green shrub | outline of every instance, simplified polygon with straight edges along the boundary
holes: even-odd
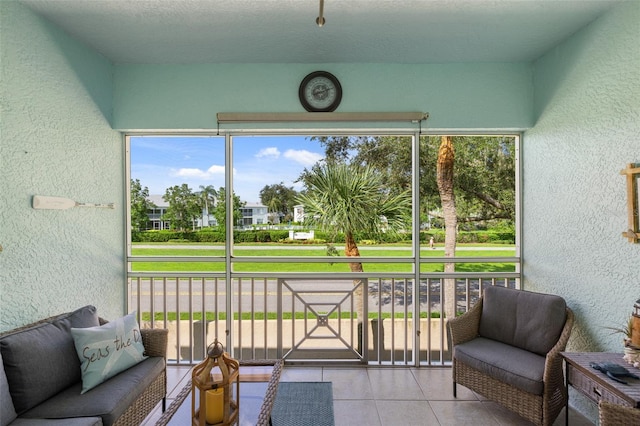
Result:
[[[200,242],[221,243],[225,242],[226,237],[224,232],[207,230],[207,231],[203,230],[198,232],[198,241]]]
[[[137,242],[168,242],[174,240],[179,240],[182,242],[194,242],[198,241],[196,233],[191,231],[183,231],[161,230],[153,230],[149,231],[136,232]]]
[[[225,232],[217,228],[207,228],[195,232],[191,231],[157,230],[143,231],[132,231],[131,237],[133,242],[191,242],[224,243],[226,237]],[[315,239],[304,241],[289,241],[289,230],[252,230],[250,231],[234,231],[234,241],[240,243],[266,243],[270,242],[308,244],[323,244],[327,242],[335,244],[343,244],[345,240],[342,233],[335,234],[322,231],[315,231]],[[457,242],[465,244],[472,243],[515,244],[515,231],[506,227],[496,229],[488,230],[460,231],[457,236]],[[359,244],[363,245],[396,243],[401,242],[409,242],[411,238],[411,233],[370,235],[366,233],[357,233],[355,237]],[[444,230],[420,231],[420,244],[428,244],[432,236],[435,243],[444,243],[445,235]]]
[[[270,235],[270,240],[274,242],[279,241],[284,239],[288,239],[290,233],[286,230],[271,230],[269,231]]]
[[[315,233],[315,238],[318,240],[323,240],[328,242],[337,243],[344,243],[345,241],[344,234],[342,233],[335,234],[326,232],[324,231],[316,230]]]
[[[271,242],[271,234],[269,231],[261,230],[256,232],[256,236],[255,237],[257,242]]]
[[[234,231],[234,242],[239,243],[249,243],[256,242],[256,231]]]

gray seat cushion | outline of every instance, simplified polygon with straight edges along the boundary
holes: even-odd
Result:
[[[19,415],[38,404],[81,380],[80,363],[70,331],[71,327],[80,328],[100,325],[96,309],[92,306],[86,306],[73,312],[61,315],[50,322],[41,323],[0,337],[0,347],[12,399],[16,411]]]
[[[525,350],[486,338],[479,337],[468,342],[455,346],[455,358],[475,369],[500,381],[532,394],[541,395],[544,389],[543,378],[545,363],[545,357]]]
[[[0,426],[6,426],[9,424],[17,417],[9,391],[6,374],[4,370],[1,353],[0,354]]]
[[[55,418],[80,417],[101,417],[104,426],[111,426],[151,384],[165,368],[164,357],[151,357],[124,371],[85,393],[80,394],[82,386],[79,382],[57,394],[21,415],[25,418]]]
[[[49,419],[32,419],[18,418],[10,426],[104,426],[100,417],[84,417],[82,418]]]
[[[566,321],[566,304],[563,298],[558,296],[493,286],[485,288],[483,296],[483,305],[479,331],[480,336],[501,342],[545,356],[558,340]]]

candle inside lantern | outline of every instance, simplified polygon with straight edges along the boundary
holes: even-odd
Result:
[[[221,387],[218,389],[206,390],[206,409],[205,414],[207,424],[213,424],[222,423],[224,416],[224,391]]]

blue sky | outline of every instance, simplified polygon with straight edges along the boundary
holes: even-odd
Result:
[[[131,137],[131,179],[139,179],[142,185],[149,188],[149,193],[163,195],[168,187],[185,183],[195,192],[202,186],[212,185],[217,189],[224,185],[224,138],[215,136],[209,137],[146,136],[142,137]],[[251,203],[259,203],[259,191],[265,186],[283,182],[285,186],[300,190],[300,184],[294,183],[304,168],[311,166],[324,157],[324,151],[320,144],[303,136],[237,136],[233,138],[234,149],[233,160],[234,178],[234,192],[244,201]]]

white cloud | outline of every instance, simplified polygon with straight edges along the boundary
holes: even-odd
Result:
[[[197,168],[183,168],[176,170],[172,170],[171,175],[175,177],[182,177],[205,180],[210,179],[215,175],[224,175],[225,167],[220,165],[213,165],[206,170],[204,170]]]
[[[171,173],[172,176],[181,177],[195,178],[204,179],[207,177],[207,173],[201,169],[193,168],[182,168]]]
[[[213,165],[206,171],[210,174],[219,174],[223,175],[225,172],[225,166],[219,165]]]
[[[257,158],[266,157],[275,158],[279,158],[280,154],[279,148],[275,147],[266,147],[268,148],[264,148],[257,153],[256,156]]]
[[[294,161],[305,166],[311,166],[323,158],[321,154],[316,153],[305,150],[297,150],[289,149],[284,153],[284,157]]]

